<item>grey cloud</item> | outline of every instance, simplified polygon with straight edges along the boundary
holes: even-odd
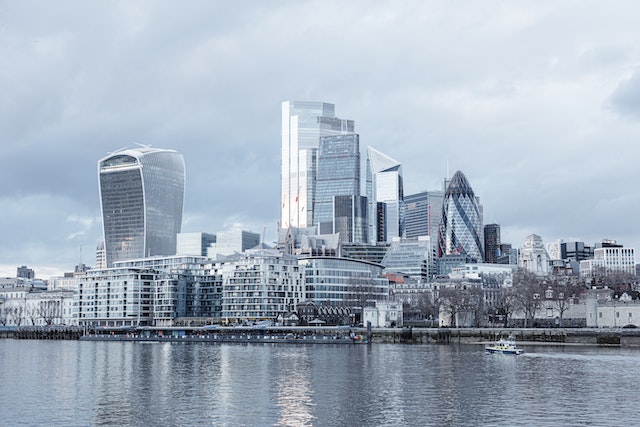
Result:
[[[635,69],[629,77],[622,80],[613,92],[611,96],[611,105],[615,112],[623,116],[636,119],[640,118],[640,74],[638,69]]]

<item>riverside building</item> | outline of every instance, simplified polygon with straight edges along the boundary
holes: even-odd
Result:
[[[222,283],[222,291],[221,298],[222,308],[221,315],[223,323],[232,324],[276,319],[280,316],[286,317],[287,313],[295,310],[295,306],[304,299],[304,277],[296,257],[281,252],[276,249],[249,249],[243,254],[237,254],[231,257],[221,266]]]
[[[115,261],[161,255],[174,255],[176,250],[176,235],[181,231],[185,182],[185,167],[182,155],[175,151],[148,147],[142,147],[115,152],[98,161],[98,176],[105,248],[106,267],[112,267]]]
[[[204,257],[153,257],[117,262],[114,267],[100,270],[89,270],[84,277],[78,278],[78,290],[75,295],[78,323],[82,326],[135,327],[140,326],[174,326],[176,322],[187,323],[211,323],[220,318],[220,297],[222,293],[222,279],[219,272],[219,265]]]
[[[349,307],[364,307],[369,299],[384,302],[389,300],[389,280],[382,275],[383,271],[382,265],[360,260],[336,257],[309,257],[299,259],[299,264],[304,269],[306,298],[318,306]]]

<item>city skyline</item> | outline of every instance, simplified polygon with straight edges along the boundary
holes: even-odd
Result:
[[[275,240],[280,198],[281,102],[287,100],[328,101],[336,106],[335,116],[355,121],[361,147],[372,146],[402,163],[405,195],[427,190],[440,190],[448,169],[465,173],[484,206],[484,222],[501,225],[501,240],[521,248],[527,235],[539,234],[546,242],[575,239],[590,244],[609,237],[629,247],[640,247],[640,235],[632,216],[640,206],[634,141],[640,129],[640,50],[634,45],[640,34],[633,17],[640,6],[631,1],[608,5],[590,1],[578,9],[549,1],[531,4],[420,2],[392,4],[287,2],[275,6],[258,2],[222,8],[205,2],[186,5],[129,3],[81,4],[63,1],[43,14],[36,2],[6,3],[0,24],[4,42],[0,47],[6,65],[0,73],[5,102],[0,105],[2,153],[0,160],[0,276],[14,276],[18,266],[29,265],[40,279],[72,270],[79,260],[93,266],[102,228],[95,162],[109,153],[136,143],[174,149],[184,154],[187,174],[183,232],[216,232],[235,226],[266,235],[266,244]],[[340,5],[339,17],[330,7]]]

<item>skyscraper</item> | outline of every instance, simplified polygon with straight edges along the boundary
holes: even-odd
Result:
[[[366,187],[368,203],[369,241],[372,245],[378,242],[389,242],[395,237],[404,237],[404,229],[403,186],[401,163],[368,146],[366,170]]]
[[[317,177],[315,197],[313,206],[314,214],[314,223],[318,225],[320,234],[327,234],[334,233],[334,197],[339,196],[345,196],[356,197],[360,195],[360,163],[359,136],[355,134],[321,137],[317,158]]]
[[[404,204],[406,212],[405,217],[405,230],[406,238],[413,238],[421,236],[430,236],[433,245],[436,247],[440,220],[442,215],[442,208],[444,196],[444,191],[426,191],[410,195],[404,196]]]
[[[343,120],[335,117],[335,109],[333,104],[318,102],[284,101],[282,105],[282,120],[281,181],[282,205],[280,227],[285,229],[290,226],[297,227],[309,227],[314,225],[314,206],[316,183],[317,153],[321,136],[339,135],[354,132],[354,122],[350,120]]]
[[[334,196],[333,227],[332,233],[340,233],[340,241],[343,243],[364,243],[368,242],[367,235],[367,198],[360,196]]]
[[[98,161],[98,175],[105,247],[106,267],[111,267],[114,261],[160,255],[174,255],[176,250],[176,235],[180,232],[183,211],[185,180],[185,167],[182,155],[173,150],[158,149],[145,146],[113,153]]]
[[[485,262],[490,263],[497,263],[497,259],[500,255],[500,246],[501,242],[500,235],[500,224],[488,224],[484,226],[484,240]]]
[[[466,177],[461,171],[457,171],[449,182],[445,193],[438,242],[438,256],[459,254],[468,256],[481,263],[484,259],[484,249],[482,241],[483,230],[482,223],[482,216],[474,193]]]

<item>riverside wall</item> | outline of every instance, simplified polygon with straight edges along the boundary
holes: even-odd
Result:
[[[372,329],[372,342],[377,343],[432,344],[477,344],[491,342],[498,338],[503,337],[514,336],[519,345],[586,345],[603,346],[640,347],[640,329],[604,329],[582,328],[577,329],[563,328],[552,328],[548,329],[540,328],[414,328],[400,328]]]
[[[368,337],[371,343],[378,344],[468,344],[482,344],[491,342],[498,338],[503,337],[514,336],[519,345],[580,345],[603,346],[640,347],[640,329],[605,329],[583,328],[576,329],[566,328],[426,328],[411,327],[413,328],[374,328],[369,331],[365,328],[353,328],[349,331]],[[49,339],[58,340],[79,339],[84,335],[84,331],[77,327],[28,327],[16,328],[0,327],[0,338],[29,339]],[[294,327],[289,331],[286,327],[281,327],[277,330],[282,333],[298,333],[331,335],[336,329],[311,327],[306,328]]]

